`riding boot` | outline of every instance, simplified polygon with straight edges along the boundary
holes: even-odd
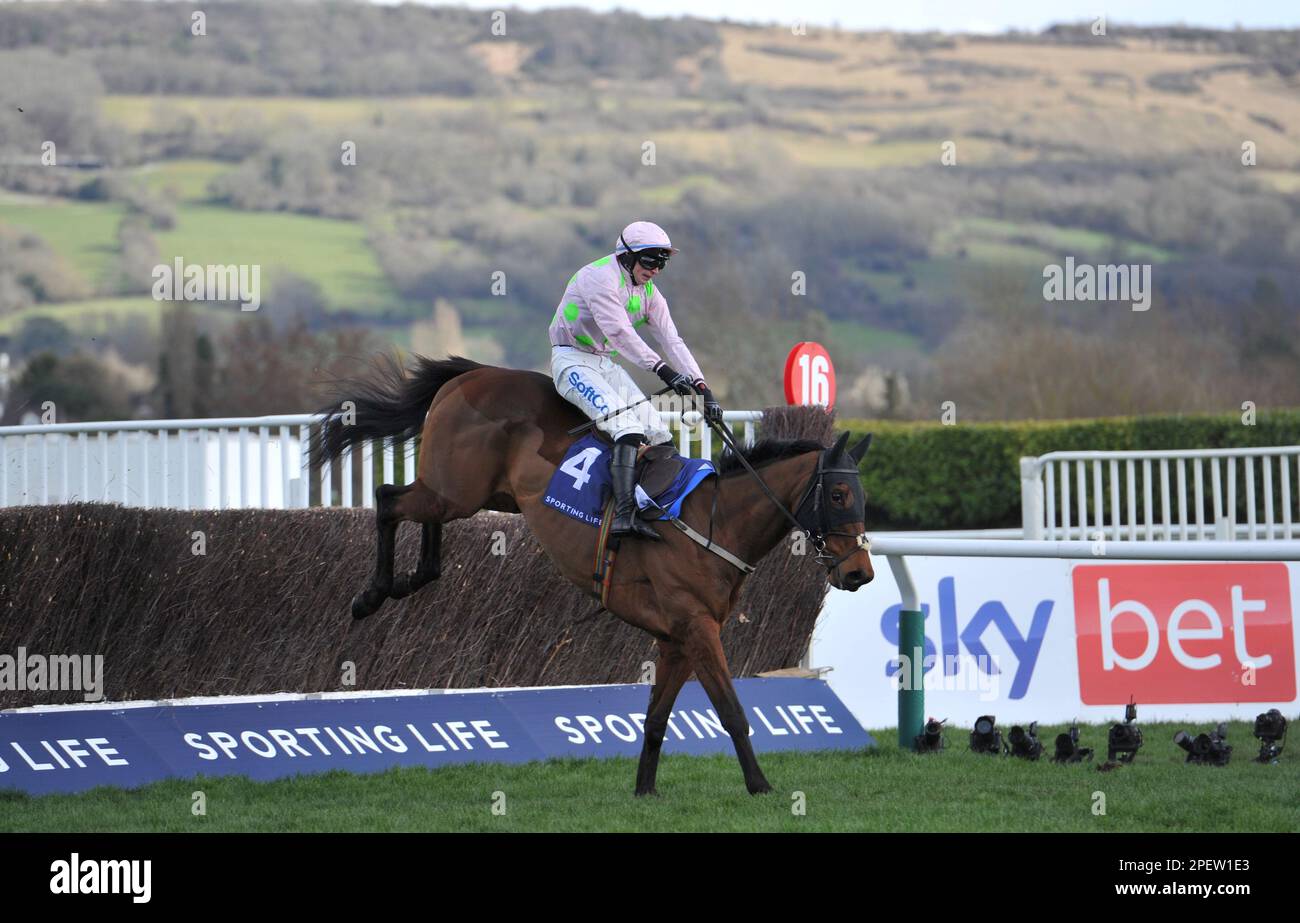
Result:
[[[610,468],[614,499],[614,519],[610,535],[619,536],[632,534],[652,540],[661,540],[659,533],[638,518],[635,494],[635,468],[637,457],[637,446],[624,443],[616,443],[613,447]]]

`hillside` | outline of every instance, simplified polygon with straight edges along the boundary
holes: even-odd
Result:
[[[817,337],[832,350],[849,412],[931,416],[939,400],[961,394],[974,416],[1234,409],[1243,401],[1300,403],[1300,33],[1110,28],[1106,37],[1065,25],[1038,35],[944,36],[792,30],[566,11],[509,14],[506,35],[494,35],[487,12],[327,4],[221,4],[197,38],[180,3],[0,6],[0,336],[19,357],[50,338],[49,318],[70,331],[66,347],[113,344],[134,363],[165,350],[164,308],[149,296],[148,267],[160,262],[260,263],[271,317],[301,316],[314,331],[355,325],[403,347],[462,348],[483,359],[536,368],[546,360],[545,324],[572,269],[610,249],[618,227],[638,216],[664,223],[682,250],[663,279],[678,325],[731,404],[779,401],[779,365],[792,340]],[[1151,265],[1154,309],[1044,302],[1043,270],[1064,260]],[[887,374],[906,376],[913,400],[881,407],[874,383]],[[214,333],[241,321],[229,306],[207,305],[197,321]],[[75,169],[33,162],[50,139]],[[1013,392],[1026,379],[1051,393],[1018,399]],[[1115,363],[1099,386],[1097,361]]]

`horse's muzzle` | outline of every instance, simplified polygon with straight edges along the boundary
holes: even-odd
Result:
[[[856,590],[870,582],[874,576],[861,569],[856,569],[840,577],[839,582],[839,588],[852,592]]]

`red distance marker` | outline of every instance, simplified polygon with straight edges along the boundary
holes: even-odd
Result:
[[[805,341],[795,345],[787,357],[784,373],[784,392],[787,403],[791,405],[822,405],[828,410],[833,408],[836,395],[836,385],[834,369],[828,351],[817,342]]]

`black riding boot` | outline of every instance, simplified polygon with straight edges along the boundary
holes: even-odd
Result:
[[[613,447],[610,468],[614,499],[614,521],[611,528],[611,535],[620,536],[632,534],[645,538],[658,541],[662,538],[652,527],[638,519],[635,495],[635,466],[637,458],[637,445],[617,443]]]

